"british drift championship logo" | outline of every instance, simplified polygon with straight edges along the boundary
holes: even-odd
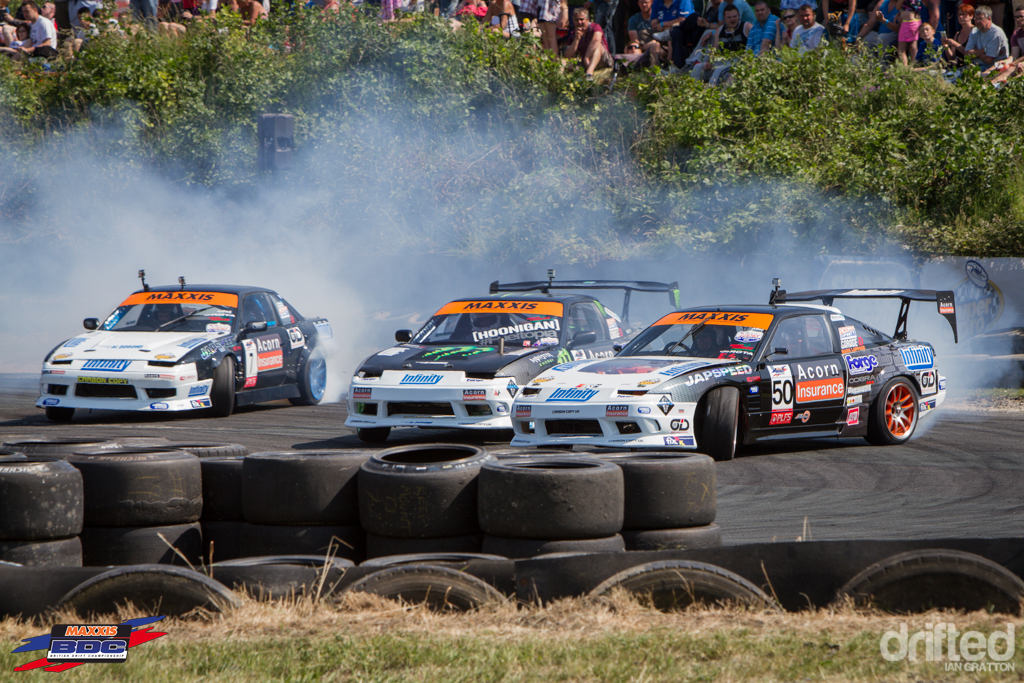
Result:
[[[118,663],[126,661],[128,649],[167,635],[162,632],[153,632],[151,624],[163,620],[164,616],[132,618],[119,624],[60,624],[53,626],[50,633],[24,639],[22,644],[11,653],[28,652],[46,650],[46,657],[15,667],[14,671],[25,671],[40,669],[49,672],[60,672],[87,663]]]

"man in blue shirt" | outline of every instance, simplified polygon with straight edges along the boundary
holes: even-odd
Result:
[[[771,48],[775,41],[778,28],[777,17],[771,14],[770,8],[765,0],[758,0],[754,6],[756,21],[752,22],[752,26],[747,41],[747,49],[753,52],[755,56],[759,56]]]
[[[749,4],[744,0],[734,0],[730,3],[722,2],[719,6],[718,22],[714,28],[724,25],[724,11],[727,3],[739,10],[740,14],[740,23],[743,24],[749,23],[753,24],[756,20],[753,10]]]
[[[657,33],[667,32],[665,37],[657,36],[661,42],[667,42],[668,38],[667,33],[673,27],[681,23],[686,17],[694,12],[692,0],[658,0],[652,10],[652,28]]]

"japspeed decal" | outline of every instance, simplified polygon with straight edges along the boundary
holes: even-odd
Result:
[[[14,672],[38,669],[54,673],[63,671],[86,663],[122,663],[126,661],[129,649],[167,635],[163,632],[153,632],[151,624],[164,619],[164,616],[131,618],[119,624],[59,624],[52,627],[50,633],[23,639],[22,644],[11,653],[46,651],[45,657],[14,668]]]
[[[701,372],[694,373],[685,378],[685,386],[692,386],[714,378],[720,378],[738,375],[744,375],[751,374],[753,371],[749,365],[739,365],[741,366],[717,367]]]
[[[913,371],[929,369],[933,368],[933,355],[930,347],[920,346],[914,346],[907,348],[901,348],[900,353],[907,369]]]
[[[819,363],[796,363],[796,390],[795,397],[797,403],[804,403],[835,400],[845,398],[845,384],[840,367],[837,363],[827,362]]]
[[[878,363],[878,359],[874,355],[862,356],[857,356],[845,355],[844,359],[851,375],[858,375],[867,374],[873,372]]]

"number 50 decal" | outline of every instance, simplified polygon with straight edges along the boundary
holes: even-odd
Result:
[[[791,371],[789,365],[782,365],[780,366],[769,366],[770,374],[772,382],[772,411],[788,411],[793,409],[794,399],[794,387]]]

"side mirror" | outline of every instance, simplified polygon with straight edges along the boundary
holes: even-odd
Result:
[[[614,352],[617,353],[621,351],[624,347],[624,345],[623,344],[615,343],[612,347]]]
[[[581,331],[581,332],[576,333],[567,348],[574,348],[578,346],[595,343],[597,340],[597,333],[592,331],[586,332]]]
[[[92,331],[98,329],[99,325],[99,322],[97,318],[87,318],[83,320],[83,325],[84,329]]]
[[[409,342],[412,337],[412,330],[403,329],[395,332],[395,338],[396,342],[402,343]]]
[[[785,347],[777,347],[767,356],[780,355],[789,355],[789,350]]]
[[[248,331],[258,332],[267,330],[268,326],[267,322],[263,321],[252,321],[247,324],[245,329]]]

